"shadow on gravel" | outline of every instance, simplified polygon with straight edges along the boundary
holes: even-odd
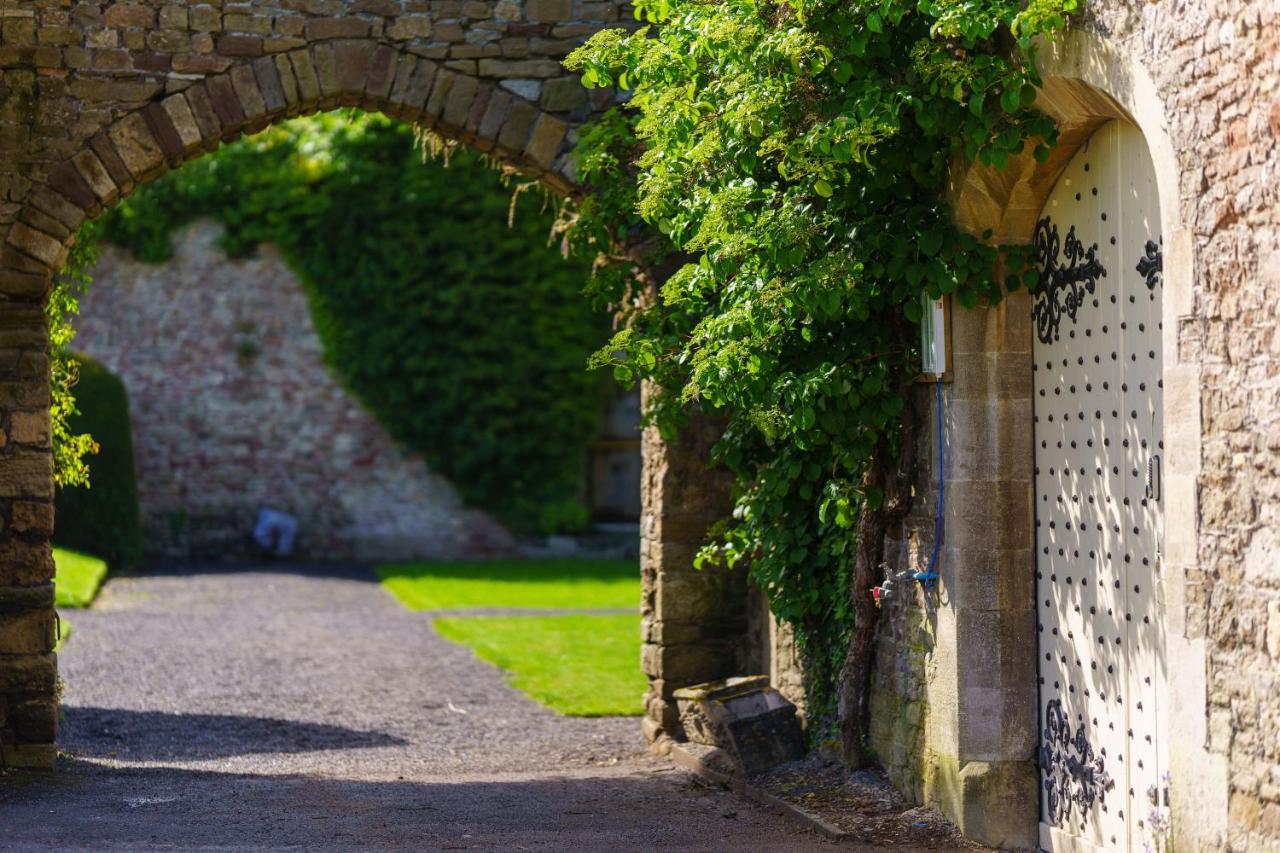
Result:
[[[63,708],[64,719],[61,740],[70,752],[85,758],[124,758],[134,760],[180,760],[209,759],[259,753],[293,753],[395,746],[407,744],[403,739],[379,732],[360,731],[332,725],[292,721],[273,718],[216,714],[172,713],[70,706]]]
[[[790,853],[831,850],[830,844],[771,816],[759,813],[733,798],[657,774],[648,776],[437,781],[377,781],[290,775],[253,775],[160,767],[116,767],[63,757],[57,771],[14,784],[15,777],[0,777],[0,849],[7,851],[48,850],[309,850],[505,851],[531,849],[580,853],[638,851],[784,851]]]
[[[325,578],[375,583],[379,582],[370,566],[350,562],[319,563],[297,562],[270,559],[252,562],[212,563],[190,562],[171,563],[159,561],[126,574],[135,577],[188,577],[212,575],[263,574],[294,575],[315,578]]]

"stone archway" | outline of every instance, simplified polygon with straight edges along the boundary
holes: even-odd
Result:
[[[572,150],[578,124],[614,102],[612,91],[589,93],[560,66],[560,58],[594,31],[619,21],[626,3],[558,0],[473,0],[426,4],[397,0],[310,0],[232,10],[199,2],[80,3],[73,12],[43,8],[6,11],[0,82],[0,388],[0,766],[53,766],[58,711],[53,569],[49,540],[53,529],[48,338],[43,305],[77,228],[140,185],[226,142],[288,117],[346,106],[384,112],[486,153],[566,195],[576,194]],[[667,699],[678,686],[730,674],[740,620],[727,610],[737,598],[723,595],[724,579],[691,571],[693,553],[727,493],[723,480],[689,475],[707,467],[705,436],[668,446],[651,430],[644,435],[645,476],[642,555],[645,635],[644,669],[651,679],[646,733],[653,740],[676,725]]]

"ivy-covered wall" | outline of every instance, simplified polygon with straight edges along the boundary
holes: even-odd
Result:
[[[335,376],[376,418],[392,437],[448,478],[463,499],[521,535],[583,530],[590,519],[584,496],[588,444],[600,428],[610,399],[609,377],[587,370],[588,355],[608,338],[608,317],[581,296],[589,266],[581,257],[568,259],[549,241],[558,203],[536,191],[523,192],[469,152],[429,158],[408,126],[378,115],[334,113],[285,123],[220,150],[143,188],[106,216],[103,231],[106,240],[131,248],[141,260],[162,261],[170,257],[173,228],[203,214],[226,226],[219,243],[233,256],[251,256],[261,242],[273,243],[296,272],[327,363]]]
[[[305,289],[277,249],[267,244],[249,258],[230,258],[217,242],[223,228],[203,219],[175,232],[172,259],[161,264],[143,263],[121,248],[104,244],[77,322],[77,346],[119,375],[128,390],[145,552],[147,559],[244,559],[258,556],[249,536],[260,505],[282,508],[300,519],[299,558],[371,560],[478,556],[511,550],[513,537],[487,514],[467,507],[447,480],[432,471],[422,456],[401,447],[323,363],[321,341],[310,316]],[[70,535],[75,518],[59,518],[59,534]],[[112,489],[113,482],[96,482],[88,493]]]

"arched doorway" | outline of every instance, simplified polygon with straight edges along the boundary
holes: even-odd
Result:
[[[1036,586],[1040,705],[1041,845],[1047,849],[1141,849],[1154,838],[1153,818],[1164,806],[1166,730],[1163,610],[1160,600],[1163,419],[1161,222],[1155,172],[1143,133],[1124,120],[1112,120],[1093,133],[1058,177],[1037,220],[1034,247],[1039,276],[1034,305],[1033,373],[1035,438]]]
[[[955,457],[970,453],[989,463],[962,471],[971,485],[948,478],[949,495],[967,486],[988,501],[1004,497],[996,527],[1009,541],[992,539],[991,512],[957,510],[945,527],[957,568],[958,596],[939,613],[955,623],[958,652],[932,675],[942,699],[931,712],[931,735],[956,752],[956,783],[941,773],[936,796],[971,836],[993,845],[1091,850],[1208,842],[1225,832],[1226,763],[1206,749],[1206,649],[1187,613],[1197,594],[1201,521],[1196,508],[1202,449],[1202,369],[1182,330],[1195,320],[1196,247],[1178,196],[1180,162],[1169,131],[1167,106],[1150,77],[1130,53],[1086,30],[1074,30],[1041,50],[1037,60],[1044,82],[1036,104],[1058,122],[1057,143],[1043,163],[1026,151],[1002,169],[971,164],[954,173],[951,199],[959,227],[996,245],[1052,243],[1053,224],[1058,232],[1054,266],[1081,286],[1067,313],[1067,291],[1059,292],[1057,375],[1047,373],[1033,292],[1014,290],[998,306],[954,311],[955,399],[979,409],[956,433]],[[1098,476],[1103,451],[1119,453],[1104,469],[1116,484],[1095,486],[1092,494],[1110,493],[1118,509],[1088,517],[1093,538],[1101,522],[1114,559],[1135,568],[1108,576],[1115,628],[1089,636],[1091,656],[1056,653],[1059,688],[1074,701],[1099,701],[1105,688],[1110,719],[1099,716],[1097,726],[1115,726],[1127,745],[1130,702],[1154,723],[1133,737],[1155,757],[1158,809],[1151,807],[1148,783],[1134,778],[1131,806],[1127,764],[1148,773],[1153,760],[1094,738],[1092,713],[1083,721],[1096,758],[1105,746],[1110,787],[1096,812],[1116,817],[1115,845],[1098,831],[1090,842],[1080,835],[1081,806],[1074,805],[1075,834],[1050,833],[1042,749],[1054,681],[1037,638],[1077,627],[1045,624],[1046,611],[1059,607],[1070,620],[1092,616],[1079,582],[1098,584],[1099,565],[1082,570],[1102,539],[1088,545],[1078,526],[1085,514],[1050,518],[1042,511],[1049,466],[1060,479],[1067,452],[1097,451],[1097,459],[1073,464],[1075,480]],[[1057,744],[1070,726],[1065,792],[1102,784],[1074,744],[1084,710],[1064,703]],[[1127,668],[1135,621],[1152,641],[1137,659],[1139,694],[1117,688],[1128,671],[1096,653],[1099,633],[1112,651],[1118,634]],[[1139,455],[1156,434],[1158,515],[1143,516],[1148,459]],[[1085,374],[1109,366],[1112,346],[1101,352],[1104,323],[1107,336],[1138,335],[1127,350],[1115,336],[1115,374]],[[1039,566],[1048,556],[1077,559],[1067,537],[1079,537],[1080,558],[1065,572]],[[1098,181],[1104,147],[1118,177]],[[1077,495],[1088,509],[1088,490],[1048,493],[1048,502]],[[1083,285],[1092,258],[1107,274],[1096,272],[1093,293]],[[1147,377],[1120,375],[1120,364],[1136,369],[1145,356]],[[1084,395],[1106,392],[1117,399],[1096,402],[1084,409]],[[1099,414],[1118,431],[1093,435]],[[1134,595],[1151,597],[1127,609],[1115,605]],[[1071,435],[1061,418],[1073,401]],[[1051,463],[1039,458],[1048,449],[1064,455]],[[1095,680],[1094,661],[1111,682]],[[1060,677],[1066,671],[1083,675],[1072,683]],[[942,739],[950,725],[958,734],[950,743]],[[1170,672],[1165,696],[1157,679]],[[1132,587],[1142,568],[1149,582]],[[1131,222],[1121,210],[1141,210]]]

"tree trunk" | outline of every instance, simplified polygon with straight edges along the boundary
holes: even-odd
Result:
[[[896,465],[890,467],[889,448],[883,440],[877,448],[864,480],[864,487],[880,487],[885,497],[879,507],[873,509],[864,504],[858,518],[855,562],[850,592],[854,626],[841,671],[839,689],[839,711],[843,756],[848,767],[859,770],[869,764],[870,697],[879,609],[875,605],[870,590],[883,581],[886,536],[898,526],[910,510],[913,499],[911,487],[916,463],[919,416],[915,409],[915,397],[909,384],[899,389],[907,404],[903,411],[901,451]]]

